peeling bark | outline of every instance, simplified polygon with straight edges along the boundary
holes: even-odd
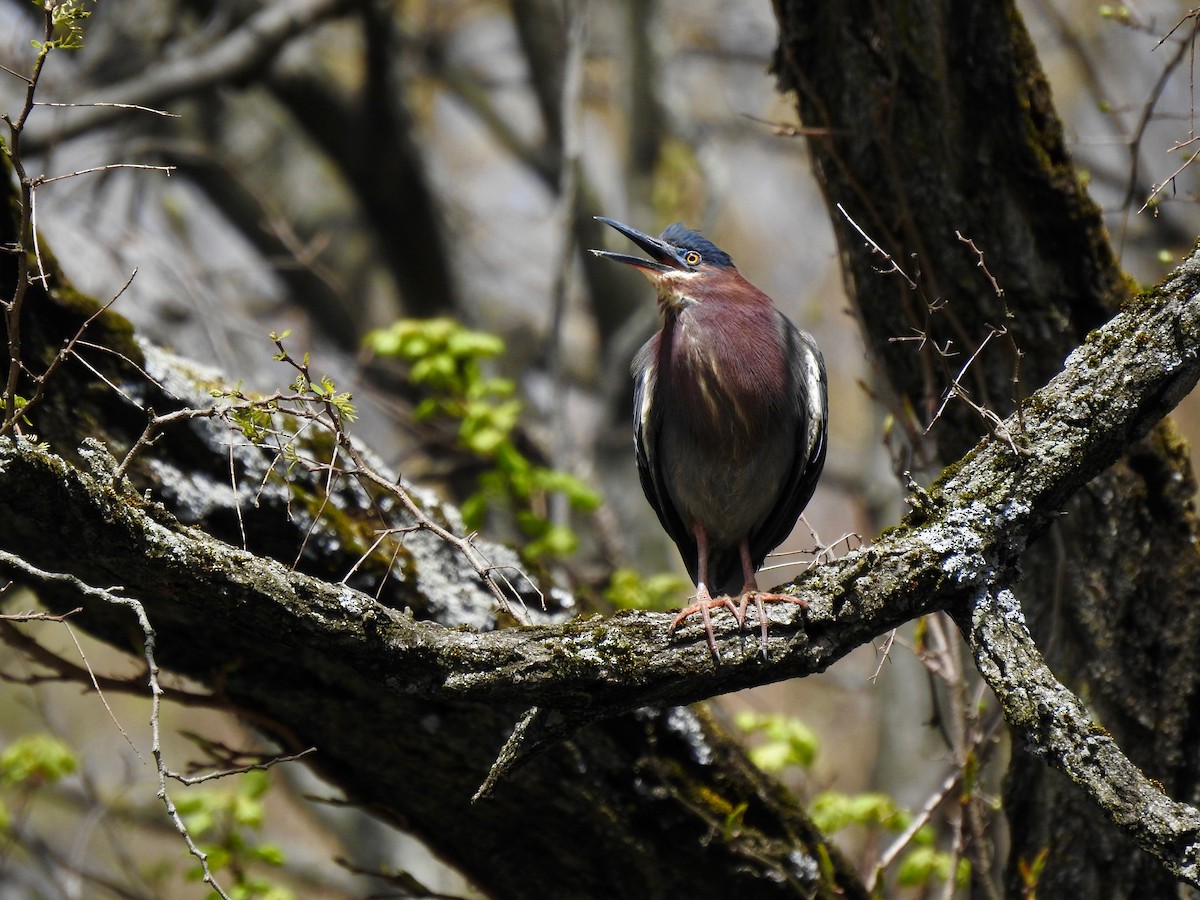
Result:
[[[142,603],[155,630],[158,664],[209,685],[214,698],[290,749],[319,748],[304,761],[367,811],[421,839],[490,897],[670,897],[711,893],[742,897],[866,897],[854,868],[813,826],[793,796],[751,764],[736,739],[702,709],[644,707],[588,725],[499,782],[486,800],[471,802],[514,725],[535,701],[518,690],[505,699],[444,690],[456,680],[429,665],[426,647],[443,648],[462,688],[477,661],[510,656],[507,640],[527,629],[505,629],[477,572],[454,548],[424,530],[407,535],[396,566],[371,558],[359,566],[383,515],[398,527],[407,523],[395,503],[343,478],[325,498],[325,479],[296,471],[288,481],[265,477],[275,451],[253,446],[218,422],[194,418],[170,428],[129,470],[129,482],[112,483],[116,459],[138,440],[152,408],[158,414],[209,405],[220,375],[136,339],[128,322],[110,311],[94,320],[82,357],[61,367],[29,417],[39,442],[0,440],[0,548],[46,571],[69,573],[88,585],[119,586]],[[26,363],[36,373],[97,308],[96,302],[73,291],[43,244],[52,290],[31,289],[23,328]],[[72,623],[124,650],[137,653],[141,631],[126,608],[91,601]],[[429,518],[462,534],[458,512],[417,488],[404,485]],[[574,601],[567,592],[542,583],[550,611],[541,614],[532,592],[525,598],[536,620],[560,622]],[[32,584],[50,607],[76,600],[61,580],[44,583],[18,569],[4,574]],[[665,651],[665,627],[660,618],[638,622],[643,638]],[[517,563],[512,551],[482,540],[477,546],[495,566]],[[11,293],[14,256],[0,253],[0,292]],[[551,652],[571,642],[534,628]],[[587,621],[569,626],[585,634],[604,634],[603,624]],[[0,215],[0,243],[12,242],[12,220]],[[499,656],[479,657],[473,644],[480,639]],[[231,458],[240,482],[236,493],[230,483]]]
[[[1200,831],[1200,812],[1168,797],[1136,768],[1043,664],[1007,588],[1022,553],[1070,497],[1148,430],[1200,379],[1200,251],[1159,289],[1137,300],[1073,352],[1064,371],[1024,404],[1023,431],[1014,416],[1003,425],[1011,438],[984,439],[919,501],[909,519],[874,545],[807,573],[791,586],[810,606],[772,628],[770,663],[759,663],[753,639],[715,668],[698,633],[674,647],[666,643],[667,614],[643,613],[478,633],[416,619],[345,585],[329,583],[182,525],[166,509],[111,481],[111,465],[94,443],[84,454],[91,473],[26,440],[0,442],[0,546],[44,569],[67,572],[94,586],[120,585],[142,602],[157,632],[160,662],[213,685],[267,728],[320,748],[315,765],[383,817],[414,829],[496,894],[524,897],[542,875],[584,897],[587,884],[649,896],[672,896],[683,883],[720,883],[755,896],[804,895],[825,885],[817,859],[832,854],[782,792],[756,772],[704,717],[669,705],[820,670],[861,643],[916,615],[944,608],[957,617],[1011,721],[1035,751],[1085,789],[1092,802],[1176,876],[1200,885],[1191,847]],[[502,782],[488,802],[467,802],[520,710],[534,705],[561,716],[546,750]],[[81,624],[118,645],[129,639],[128,610],[87,604]],[[438,560],[446,592],[474,590],[475,572],[452,555]],[[749,804],[744,828],[724,842],[706,839],[741,801]],[[82,600],[45,584],[47,600],[74,606]],[[562,837],[604,821],[608,826],[579,843]],[[519,851],[510,844],[514,822],[529,830]],[[842,891],[858,891],[852,876],[841,869]],[[408,590],[424,583],[409,568]],[[714,802],[698,807],[696,791]]]
[[[567,601],[536,626],[499,628],[489,595],[468,563],[428,533],[414,533],[401,566],[338,584],[363,551],[379,498],[347,484],[322,508],[315,483],[274,484],[238,522],[224,433],[202,419],[166,433],[125,484],[113,484],[111,458],[135,442],[150,406],[159,413],[196,404],[218,378],[137,341],[119,315],[102,315],[88,337],[112,350],[63,367],[32,416],[41,444],[0,440],[0,549],[96,586],[121,585],[143,604],[157,635],[159,663],[196,678],[291,749],[317,745],[312,764],[356,802],[421,837],[492,896],[865,896],[859,879],[776,782],[760,774],[706,713],[671,705],[822,670],[853,648],[913,616],[944,609],[955,617],[1021,741],[1031,750],[1013,782],[1051,771],[1062,786],[1027,793],[1020,855],[1054,843],[1055,859],[1038,887],[1039,897],[1104,880],[1109,894],[1137,879],[1148,894],[1181,879],[1200,886],[1195,850],[1193,687],[1195,556],[1186,467],[1161,418],[1200,377],[1200,254],[1106,323],[1125,290],[1096,218],[1070,172],[1043,80],[1010,4],[968,4],[892,6],[780,3],[782,72],[794,79],[805,115],[832,130],[814,145],[831,204],[846,190],[856,220],[902,261],[921,253],[924,299],[954,295],[948,334],[978,341],[1001,308],[953,228],[978,241],[1007,290],[1020,345],[1031,355],[1020,412],[980,442],[978,420],[955,408],[936,440],[949,467],[904,523],[871,547],[809,572],[791,586],[811,607],[772,624],[769,663],[759,661],[756,640],[723,628],[727,665],[716,668],[696,627],[668,645],[666,615],[638,612],[562,623]],[[938,383],[929,361],[893,350],[885,339],[923,320],[908,287],[880,279],[858,237],[838,221],[852,284],[895,393],[927,405]],[[44,363],[95,307],[52,271],[53,292],[31,291],[25,331],[29,364]],[[1019,590],[1031,620],[1049,595],[1055,556],[1034,557],[1048,529],[1056,530],[1071,588],[1061,600],[1072,627],[1064,650],[1046,666],[1013,598]],[[88,602],[77,624],[121,647],[139,639],[127,609]],[[470,802],[514,724],[533,706],[514,767],[482,802]],[[1011,358],[981,356],[977,389],[998,412],[1011,409]],[[1051,672],[1080,660],[1096,723]],[[1101,847],[1115,835],[1125,849],[1107,864],[1059,842],[1068,829]],[[265,451],[239,444],[233,459],[252,484],[267,466]],[[57,582],[38,585],[50,605],[82,603]],[[993,123],[971,106],[975,97],[999,91]],[[455,511],[422,497],[426,513],[453,526]],[[989,140],[1013,152],[984,163],[978,154]],[[927,149],[897,167],[902,138]],[[0,254],[0,286],[12,286],[12,256]],[[822,70],[822,42],[835,52],[840,74]],[[1138,601],[1161,589],[1153,619]],[[1098,652],[1113,645],[1127,652],[1115,660]],[[541,585],[553,602],[571,598]]]
[[[928,0],[838,3],[775,0],[781,32],[774,68],[782,88],[794,91],[802,123],[818,132],[808,142],[841,250],[846,283],[899,422],[914,409],[915,464],[949,464],[986,431],[987,425],[967,404],[952,400],[931,433],[931,449],[919,436],[964,361],[987,340],[962,382],[975,402],[1002,416],[1052,376],[1071,349],[1124,302],[1131,289],[1116,260],[1099,214],[1072,167],[1046,80],[1015,4]],[[1196,702],[1200,676],[1200,577],[1192,473],[1173,429],[1166,423],[1071,500],[1049,534],[1020,559],[1025,579],[1016,589],[1035,635],[1058,671],[1137,764],[1182,800],[1197,801],[1200,749]],[[1013,897],[1025,890],[1019,867],[1047,854],[1037,887],[1038,898],[1160,896],[1176,888],[1154,860],[1136,852],[1069,783],[1026,754],[1014,754],[1004,800],[1012,837],[1006,887]],[[893,274],[836,206],[910,274],[914,287]],[[1094,400],[1081,394],[1063,414],[1089,418]],[[970,238],[1005,295],[1001,301],[974,251],[957,237]],[[949,340],[958,355],[948,359],[936,351]],[[926,335],[919,353],[915,344],[894,339]],[[1007,327],[1009,335],[987,341],[994,327]],[[1019,386],[1013,347],[1020,348]]]

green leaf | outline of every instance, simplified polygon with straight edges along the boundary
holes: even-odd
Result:
[[[263,805],[256,798],[240,795],[234,798],[231,811],[234,822],[244,827],[259,828],[263,825],[264,814]]]
[[[574,530],[564,525],[553,525],[545,530],[541,537],[527,544],[525,548],[526,553],[535,558],[548,556],[559,557],[572,555],[578,548],[580,542]]]
[[[768,772],[777,772],[789,766],[796,766],[807,769],[812,766],[819,748],[819,741],[814,731],[799,719],[780,714],[759,714],[747,711],[738,715],[735,722],[743,731],[763,733],[766,741],[751,748],[749,754],[756,765]]]
[[[463,329],[454,332],[447,337],[447,350],[456,356],[472,358],[482,358],[501,356],[505,350],[505,344],[499,336],[487,333]]]
[[[486,378],[479,378],[476,371],[474,378],[468,381],[466,388],[466,395],[468,399],[483,399],[487,398],[498,399],[512,396],[516,390],[516,384],[510,379],[498,377]]]
[[[810,811],[814,822],[821,831],[831,833],[851,825],[870,826],[883,826],[895,831],[903,830],[911,819],[911,815],[898,807],[889,795],[871,792],[849,795],[834,791],[829,791],[818,795],[814,800]]]
[[[736,805],[728,814],[725,818],[722,829],[722,839],[727,843],[732,841],[743,826],[745,814],[748,809],[748,804],[743,802]]]
[[[931,847],[916,847],[903,856],[897,866],[897,881],[901,886],[910,887],[925,886],[935,881],[946,882],[951,876],[951,869],[954,864],[954,857],[949,853],[935,850]],[[969,862],[965,858],[959,860],[954,872],[955,883],[964,887],[969,882],[970,870]]]
[[[183,798],[176,801],[176,808],[181,816],[189,816],[211,805],[208,795],[203,793],[196,793]]]
[[[753,763],[765,772],[777,773],[781,771],[794,761],[791,749],[786,743],[778,742],[772,742],[750,748],[748,752]]]
[[[29,734],[16,739],[0,754],[0,778],[9,783],[23,784],[31,782],[37,784],[55,782],[77,770],[77,759],[72,749],[56,737],[46,734]]]
[[[414,362],[410,371],[410,378],[414,384],[428,384],[434,387],[448,385],[456,372],[455,360],[451,356],[439,353],[421,357]]]
[[[414,408],[413,415],[415,420],[424,421],[433,418],[443,411],[443,406],[442,401],[435,397],[429,397],[424,399]]]
[[[534,483],[539,488],[549,493],[559,493],[565,496],[573,508],[586,511],[596,510],[602,502],[601,495],[575,475],[565,471],[538,466],[533,472]]]
[[[218,845],[202,847],[208,858],[208,863],[210,870],[216,871],[228,867],[231,861],[231,854],[224,848]]]
[[[271,781],[269,773],[261,770],[253,770],[243,774],[238,783],[238,793],[245,797],[253,799],[262,799],[271,787]]]
[[[202,808],[191,814],[183,817],[188,830],[194,836],[205,836],[214,830],[216,822],[212,812],[206,808]]]
[[[282,866],[286,860],[283,850],[277,846],[272,844],[261,844],[253,848],[252,852],[252,856],[256,859],[267,864],[275,866]]]
[[[500,447],[507,439],[507,432],[497,428],[475,424],[469,430],[464,422],[462,437],[465,445],[474,452],[485,457],[494,455]]]
[[[491,510],[509,510],[530,540],[522,550],[529,557],[566,555],[578,548],[579,536],[567,525],[551,526],[537,510],[542,510],[547,494],[561,494],[573,509],[588,512],[599,506],[602,497],[578,477],[535,464],[516,447],[512,436],[525,406],[516,396],[516,384],[509,379],[484,375],[480,362],[505,353],[505,343],[496,335],[471,330],[449,317],[424,320],[401,320],[367,335],[364,342],[378,354],[397,356],[409,363],[408,381],[422,390],[413,412],[414,419],[425,421],[441,419],[457,423],[459,447],[487,464],[478,477],[477,490],[463,503],[464,522],[472,529],[480,527]]]
[[[377,355],[385,357],[390,357],[398,355],[401,342],[400,336],[392,329],[374,329],[366,334],[363,339],[364,346]]]
[[[399,345],[399,353],[405,360],[412,361],[423,359],[432,353],[435,345],[425,335],[413,333],[400,336]]]
[[[644,577],[632,568],[620,568],[613,572],[608,584],[603,591],[605,598],[616,607],[622,609],[644,609],[663,610],[678,605],[690,588],[690,582],[675,574],[661,573]]]
[[[496,475],[503,480],[510,492],[516,499],[527,500],[531,495],[533,488],[533,474],[534,464],[510,442],[506,442],[497,449],[495,460]]]
[[[465,525],[470,531],[477,531],[482,527],[490,504],[484,492],[478,491],[464,500],[459,509]]]

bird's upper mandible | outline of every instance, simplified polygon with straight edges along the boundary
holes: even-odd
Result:
[[[732,298],[741,291],[756,291],[738,272],[729,255],[704,237],[680,223],[670,225],[656,238],[615,220],[597,216],[597,220],[604,222],[628,237],[652,258],[647,258],[600,250],[591,250],[593,254],[629,265],[641,271],[656,288],[660,305],[665,312],[680,310],[690,303],[702,302],[708,296],[719,295]]]

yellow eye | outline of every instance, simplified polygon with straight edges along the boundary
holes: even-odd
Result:
[[[693,250],[685,253],[683,258],[686,264],[690,266],[695,266],[699,264],[702,258],[700,253]]]

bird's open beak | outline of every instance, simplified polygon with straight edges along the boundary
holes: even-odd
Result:
[[[594,218],[612,227],[626,236],[648,254],[652,259],[594,249],[589,251],[595,255],[633,266],[652,276],[666,272],[689,269],[688,265],[683,261],[675,248],[659,239],[648,235],[618,221],[600,216]]]

